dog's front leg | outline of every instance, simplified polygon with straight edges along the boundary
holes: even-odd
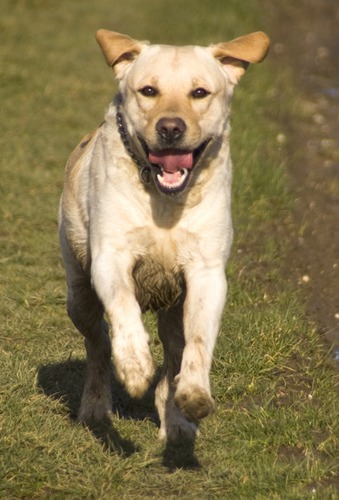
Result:
[[[149,337],[143,325],[141,317],[141,311],[134,294],[134,286],[131,274],[133,262],[124,256],[118,256],[110,251],[102,252],[92,261],[92,281],[97,293],[103,304],[112,328],[112,345],[114,364],[117,377],[125,386],[129,394],[133,397],[141,397],[147,390],[154,375],[154,366],[149,347]]]
[[[193,269],[186,273],[187,287],[187,293],[184,308],[184,325],[185,345],[180,372],[175,379],[176,385],[175,402],[189,420],[196,421],[208,415],[214,409],[214,402],[211,396],[210,388],[209,375],[215,341],[219,330],[219,326],[225,300],[227,287],[223,266],[218,268],[208,269]]]

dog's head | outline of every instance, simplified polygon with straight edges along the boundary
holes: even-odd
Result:
[[[210,142],[221,137],[228,119],[230,98],[234,87],[241,77],[250,63],[262,62],[268,51],[270,41],[264,33],[258,32],[247,35],[228,42],[207,47],[155,45],[134,40],[128,36],[106,30],[98,30],[97,40],[109,65],[113,68],[115,75],[118,80],[124,111],[129,132],[138,138],[150,163],[158,165],[158,173],[154,178],[159,190],[165,194],[181,193],[187,185],[192,171],[202,157],[205,150]]]

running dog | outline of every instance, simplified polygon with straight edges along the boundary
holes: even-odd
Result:
[[[68,285],[68,313],[74,324],[84,337],[87,354],[87,373],[79,414],[79,421],[89,422],[107,417],[112,410],[110,367],[112,350],[116,375],[132,397],[140,398],[149,387],[155,372],[149,345],[150,340],[142,321],[142,313],[149,308],[158,315],[158,331],[164,350],[162,375],[156,389],[155,401],[160,420],[160,437],[170,440],[194,438],[200,419],[211,413],[214,407],[209,380],[212,357],[226,296],[225,267],[232,241],[231,202],[231,161],[229,147],[231,100],[234,88],[250,63],[257,63],[265,59],[269,46],[268,37],[260,31],[227,42],[207,47],[156,45],[134,40],[128,36],[106,30],[98,30],[96,37],[104,56],[119,83],[119,91],[109,107],[102,125],[82,140],[68,160],[59,216],[60,238]],[[109,321],[110,329],[104,318],[105,313]]]

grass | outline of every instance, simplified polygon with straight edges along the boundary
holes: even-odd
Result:
[[[236,236],[232,259],[228,268],[230,291],[211,375],[218,412],[204,421],[195,448],[165,446],[157,441],[157,418],[154,412],[152,389],[141,402],[130,400],[120,385],[113,379],[115,412],[112,421],[92,429],[81,427],[73,420],[79,406],[85,366],[82,341],[65,314],[65,285],[57,238],[57,207],[63,180],[63,166],[69,153],[80,137],[100,123],[115,86],[93,37],[99,26],[115,29],[143,39],[173,43],[211,43],[270,26],[260,15],[260,2],[215,0],[212,5],[200,0],[175,0],[171,2],[126,0],[123,6],[105,0],[74,2],[63,0],[3,0],[0,22],[1,41],[0,92],[2,116],[0,124],[1,163],[0,352],[0,498],[143,498],[147,497],[168,498],[338,498],[338,404],[335,371],[315,331],[304,316],[298,293],[283,280],[281,266],[286,244],[279,229],[287,221],[291,203],[283,166],[284,153],[279,150],[279,111],[289,106],[282,95],[277,98],[275,84],[277,69],[270,60],[249,71],[236,92],[233,111],[234,213]],[[155,335],[155,318],[148,314],[145,320],[154,339],[154,356],[160,364],[162,351]]]

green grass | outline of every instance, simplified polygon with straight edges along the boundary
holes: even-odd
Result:
[[[120,385],[113,380],[115,413],[111,421],[92,429],[81,427],[74,420],[79,404],[85,369],[82,340],[69,321],[65,311],[65,284],[57,237],[57,208],[63,180],[63,167],[69,153],[80,137],[100,123],[115,86],[94,39],[95,30],[104,27],[124,32],[138,38],[173,43],[213,43],[259,29],[270,30],[260,12],[260,2],[214,0],[213,4],[199,0],[175,0],[171,2],[126,0],[123,4],[106,0],[68,2],[64,0],[2,0],[0,23],[1,176],[0,281],[0,498],[176,498],[338,498],[338,393],[335,387],[335,371],[313,327],[306,321],[298,294],[284,280],[280,271],[286,245],[278,229],[287,221],[291,203],[278,138],[280,111],[289,105],[282,95],[277,98],[275,86],[277,69],[270,60],[250,70],[236,91],[233,110],[234,216],[236,235],[232,259],[228,268],[230,292],[210,377],[218,411],[202,423],[195,449],[173,448],[158,442],[152,389],[142,401],[130,400]],[[145,320],[154,338],[154,356],[160,364],[161,350],[155,335],[155,319],[149,314]]]

